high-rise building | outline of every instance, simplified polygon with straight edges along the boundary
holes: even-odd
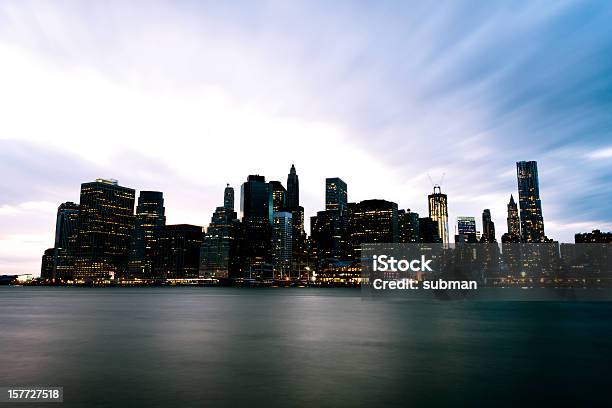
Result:
[[[292,213],[287,211],[282,211],[273,213],[272,236],[272,253],[274,272],[274,276],[277,278],[281,278],[290,275],[292,264],[292,257],[293,253],[292,242],[293,227],[292,222]]]
[[[406,210],[398,210],[398,225],[399,243],[415,243],[419,242],[419,213],[411,212],[409,208]]]
[[[227,184],[224,191],[224,207],[231,212],[232,211],[234,211],[234,189],[228,184]]]
[[[288,210],[296,210],[299,206],[299,181],[298,176],[296,172],[295,166],[292,164],[287,180],[287,187],[286,206]]]
[[[441,243],[442,241],[438,233],[438,227],[439,223],[433,220],[429,217],[423,217],[419,219],[419,242],[426,243]]]
[[[538,170],[536,161],[520,161],[516,163],[517,165],[517,175],[522,238],[524,242],[546,242],[539,189]]]
[[[351,245],[356,259],[360,259],[361,253],[361,244],[368,243],[398,243],[398,209],[396,203],[383,200],[376,199],[372,200],[365,200],[358,203],[348,203],[349,216],[348,227]]]
[[[434,192],[428,196],[429,210],[429,217],[438,224],[437,231],[442,243],[447,244],[449,243],[448,221],[448,208],[447,195],[442,193],[440,186],[436,185],[434,188]]]
[[[141,191],[139,195],[132,238],[129,263],[130,273],[133,277],[148,279],[153,278],[153,249],[155,245],[155,229],[166,224],[164,201],[162,192],[154,191]]]
[[[520,220],[517,205],[513,198],[512,194],[509,202],[507,205],[507,226],[508,230],[507,232],[510,236],[519,237],[521,236],[520,225]]]
[[[200,263],[200,268],[201,276],[210,277],[226,278],[229,276],[230,264],[230,258],[235,250],[235,245],[238,229],[237,213],[228,207],[224,206],[216,208],[206,232],[201,248]],[[227,187],[225,197],[227,198]],[[227,200],[223,201],[227,204]]]
[[[335,210],[346,211],[347,205],[347,185],[342,179],[335,177],[337,178],[326,178],[326,210]]]
[[[200,256],[200,249],[202,242],[202,227],[188,224],[179,224],[177,225],[166,225],[155,228],[155,236],[154,259],[153,264],[154,274],[156,278],[166,279],[199,278]]]
[[[455,243],[477,243],[477,235],[475,217],[470,217],[461,216],[457,218],[457,233],[455,237]]]
[[[80,196],[79,230],[77,241],[77,254],[75,264],[75,279],[81,281],[95,281],[125,275],[128,269],[129,246],[134,222],[134,211],[135,193],[133,189],[120,186],[116,180],[97,179],[96,181],[82,184]]]
[[[51,281],[54,280],[54,262],[55,252],[56,252],[55,248],[49,248],[44,251],[41,261],[41,278],[47,281]]]
[[[492,220],[491,213],[489,209],[485,209],[482,215],[483,231],[482,235],[481,242],[492,243],[496,242],[495,231],[495,225]]]
[[[273,212],[272,192],[270,184],[265,182],[265,177],[251,174],[241,188],[241,206],[242,220],[238,245],[239,251],[238,255],[240,266],[238,272],[245,276],[253,277],[266,275],[272,272],[271,261],[272,218]]]
[[[273,212],[279,212],[284,210],[286,206],[286,190],[280,181],[270,181],[269,183],[271,187],[272,192]]]
[[[65,202],[58,207],[56,223],[53,266],[52,279],[57,279],[61,281],[73,280],[74,276],[74,270],[77,246],[77,242],[79,222],[79,205],[72,202]]]

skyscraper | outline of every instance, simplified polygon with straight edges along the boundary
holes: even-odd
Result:
[[[489,209],[485,209],[482,214],[483,232],[481,242],[493,243],[496,242],[495,231],[495,225],[492,219],[491,214]]]
[[[287,211],[280,211],[273,214],[272,235],[272,253],[274,272],[276,278],[283,277],[290,275],[292,262],[292,235],[293,231],[292,218],[292,213]]]
[[[449,244],[448,220],[448,210],[447,195],[441,193],[441,189],[439,185],[434,185],[434,192],[428,196],[429,210],[429,217],[438,224],[438,235],[443,244]]]
[[[97,179],[97,181],[81,184],[80,203],[79,228],[77,243],[78,248],[75,264],[75,279],[85,281],[93,281],[106,279],[110,276],[121,276],[127,273],[128,265],[129,245],[134,222],[134,211],[135,193],[133,189],[120,186],[116,180]]]
[[[162,192],[154,191],[141,191],[139,195],[133,232],[131,245],[129,266],[130,270],[130,275],[141,278],[153,278],[153,248],[155,244],[155,229],[166,224],[164,201]]]
[[[337,178],[326,178],[326,210],[336,210],[345,211],[347,207],[347,185],[342,179],[335,177]]]
[[[202,242],[202,227],[193,225],[183,224],[176,225],[166,225],[155,228],[155,235],[154,258],[153,265],[155,277],[165,279],[196,278],[199,277],[200,258],[200,249]]]
[[[227,186],[224,195],[224,206],[216,208],[205,234],[201,248],[200,261],[200,270],[202,276],[211,277],[218,277],[225,278],[229,276],[230,264],[230,258],[233,248],[235,251],[235,242],[238,229],[238,225],[237,215],[233,208],[227,208]]]
[[[286,206],[286,190],[280,181],[270,181],[269,183],[271,187],[272,191],[273,212],[278,212],[284,210]]]
[[[65,202],[60,205],[57,212],[55,236],[52,279],[58,279],[62,281],[72,280],[74,277],[74,269],[77,246],[77,242],[80,210],[78,204],[71,202]]]
[[[544,226],[539,189],[538,170],[536,161],[520,161],[516,163],[517,165],[517,174],[521,227],[522,237],[524,242],[544,242],[546,239],[544,231]]]
[[[224,191],[224,206],[227,210],[232,211],[234,211],[234,189],[228,184],[227,184]]]
[[[288,210],[296,210],[299,206],[299,181],[298,176],[296,172],[295,166],[292,164],[287,180],[287,187],[286,206]]]
[[[439,236],[438,231],[438,222],[433,220],[429,217],[423,217],[419,219],[419,242],[426,243],[440,243],[442,242]]]
[[[246,276],[262,276],[271,272],[271,260],[272,219],[273,211],[272,193],[270,184],[265,182],[265,177],[257,175],[249,175],[247,181],[241,187],[241,206],[242,220],[239,239],[239,247],[240,271]]]
[[[419,213],[411,212],[409,208],[408,210],[398,210],[398,226],[399,242],[404,243],[414,243],[419,242]]]
[[[358,203],[348,203],[349,217],[348,227],[350,236],[350,240],[356,259],[360,259],[361,253],[361,244],[366,243],[398,243],[398,209],[396,203],[383,200],[375,199],[373,200],[365,200]]]
[[[520,220],[517,205],[513,198],[512,194],[509,202],[507,205],[507,223],[508,233],[510,236],[519,237],[521,236],[520,227]]]

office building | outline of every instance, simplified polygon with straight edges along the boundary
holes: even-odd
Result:
[[[484,209],[482,216],[483,229],[482,236],[480,240],[481,242],[492,243],[496,242],[495,231],[495,225],[492,220],[491,213],[489,209]]]
[[[195,278],[199,278],[200,256],[200,250],[203,236],[202,227],[188,224],[178,224],[176,225],[166,225],[155,228],[155,240],[153,264],[154,275],[156,279],[174,279]]]
[[[436,185],[434,188],[434,192],[428,196],[429,212],[429,218],[437,223],[437,227],[438,235],[443,244],[449,244],[448,219],[448,208],[447,195],[442,193],[440,186]]]
[[[516,163],[517,165],[517,175],[522,238],[524,242],[545,242],[544,224],[539,189],[538,169],[536,161],[520,161]]]
[[[139,195],[131,244],[129,265],[130,271],[130,275],[137,278],[148,279],[153,278],[153,249],[155,245],[155,229],[166,224],[164,201],[162,192],[154,191],[141,191]]]
[[[411,212],[409,208],[408,210],[398,210],[398,237],[400,243],[415,243],[419,242],[419,213]]]
[[[326,210],[335,210],[346,211],[347,207],[347,185],[342,179],[335,177],[337,178],[326,178],[326,195],[325,193],[326,201]]]
[[[71,202],[66,202],[59,205],[57,213],[55,235],[52,279],[62,281],[74,280],[74,269],[76,256],[80,209],[78,204]]]
[[[134,222],[134,213],[135,193],[133,189],[120,186],[116,180],[97,179],[93,182],[83,183],[81,187],[80,200],[79,227],[77,242],[77,254],[75,264],[75,279],[79,281],[96,281],[125,276],[128,271],[129,248]]]
[[[293,249],[292,243],[293,239],[292,237],[293,233],[292,213],[287,211],[281,211],[273,213],[272,236],[272,253],[274,273],[274,278],[280,278],[289,277],[291,272]]]

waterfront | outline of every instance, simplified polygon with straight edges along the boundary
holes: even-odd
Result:
[[[330,406],[517,405],[557,400],[568,405],[600,405],[607,400],[608,371],[612,360],[612,303],[544,302],[468,302],[464,301],[396,302],[361,299],[359,290],[303,288],[151,288],[0,287],[0,386],[55,385],[64,387],[64,407],[96,406]]]

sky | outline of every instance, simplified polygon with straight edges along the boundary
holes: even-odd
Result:
[[[189,223],[206,226],[216,206],[222,205],[224,186],[229,182],[237,191],[250,173],[285,182],[292,162],[300,178],[301,202],[308,218],[324,208],[324,177],[340,177],[347,182],[350,202],[381,197],[425,216],[433,181],[448,195],[451,234],[458,216],[476,216],[480,230],[482,209],[490,208],[499,238],[506,229],[506,205],[511,194],[517,195],[516,160],[537,160],[546,235],[562,242],[573,242],[574,233],[612,227],[612,3],[600,1],[449,2],[383,1],[225,1],[110,1],[0,1],[0,274],[39,273],[41,254],[53,244],[56,207],[63,201],[78,202],[80,184],[99,177],[119,179],[119,184],[139,190],[163,190],[168,223]]]

